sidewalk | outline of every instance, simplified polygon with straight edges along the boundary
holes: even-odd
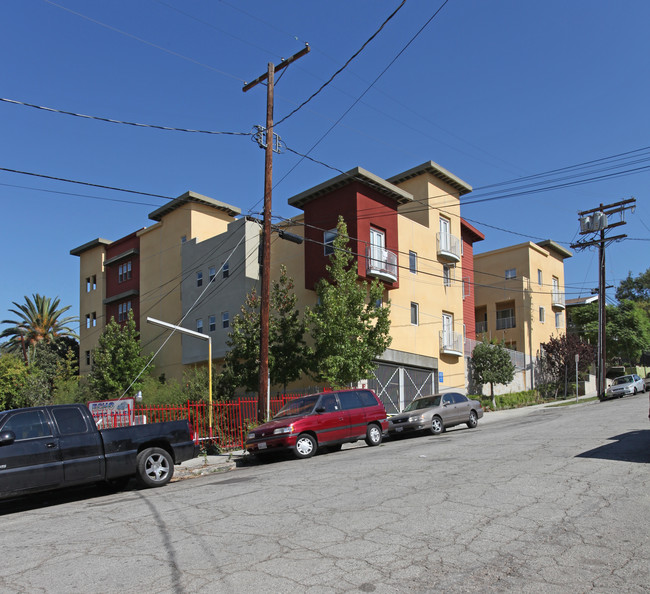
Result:
[[[209,475],[209,474],[227,472],[234,470],[245,455],[245,450],[234,450],[220,455],[200,455],[196,458],[175,466],[172,482]],[[575,402],[575,397],[542,404],[523,407],[519,408],[485,412],[483,417],[479,421],[479,426],[512,418],[521,417],[564,402]],[[596,393],[578,397],[579,401],[595,397]]]

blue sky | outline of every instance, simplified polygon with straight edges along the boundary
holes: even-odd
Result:
[[[650,5],[646,0],[618,2],[595,0],[524,2],[517,0],[449,0],[436,17],[415,37],[444,1],[409,0],[358,57],[313,100],[275,129],[286,145],[339,170],[360,166],[385,178],[432,159],[476,188],[626,153],[619,162],[601,161],[587,175],[594,178],[639,168],[636,173],[530,194],[517,192],[524,182],[482,190],[464,197],[463,215],[488,237],[475,247],[481,251],[548,237],[566,246],[579,239],[577,212],[636,196],[637,209],[618,230],[631,238],[607,248],[607,280],[610,285],[649,268],[650,225],[648,151],[639,150],[650,145],[650,119],[648,115],[650,43],[647,33]],[[314,2],[244,0],[110,0],[4,0],[0,5],[2,98],[117,120],[192,129],[245,133],[265,121],[265,87],[242,93],[242,85],[309,43],[313,51],[286,69],[277,83],[275,121],[279,121],[320,87],[375,32],[401,1],[358,0]],[[245,214],[261,211],[264,153],[246,136],[193,134],[111,124],[0,102],[0,167],[172,197],[191,190],[240,207]],[[147,217],[164,199],[90,187],[0,170],[4,253],[1,260],[0,315],[7,318],[10,304],[36,292],[58,297],[78,315],[78,260],[68,250],[96,238],[116,239],[150,223]],[[287,151],[274,159],[273,214],[288,217],[299,213],[287,204],[287,198],[339,173]],[[584,295],[597,285],[596,251],[586,250],[566,261],[567,298]],[[570,171],[546,179],[548,187],[583,179]],[[515,196],[471,204],[474,197]]]

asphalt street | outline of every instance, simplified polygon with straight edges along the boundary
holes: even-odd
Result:
[[[486,592],[647,592],[650,581],[650,429],[647,393],[619,400],[543,409],[493,418],[472,430],[459,426],[439,436],[408,437],[370,448],[361,443],[303,461],[287,459],[172,483],[165,488],[109,494],[93,487],[1,503],[3,551],[0,592],[177,592]]]

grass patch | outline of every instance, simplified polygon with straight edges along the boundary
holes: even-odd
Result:
[[[598,400],[598,399],[597,395],[593,397],[580,399],[577,403],[575,399],[555,404],[549,405],[549,409],[551,407],[555,407],[568,406],[577,404],[581,403],[590,402]]]

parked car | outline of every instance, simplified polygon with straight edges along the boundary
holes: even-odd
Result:
[[[325,447],[329,450],[339,450],[343,444],[365,439],[367,446],[378,446],[388,426],[386,410],[372,390],[357,389],[328,392],[311,395],[296,399],[286,404],[272,420],[252,430],[247,436],[246,447],[247,451],[258,456],[279,451],[292,451],[297,458],[308,458],[314,455],[318,449]]]
[[[399,414],[390,417],[388,432],[390,436],[402,433],[417,431],[427,431],[435,435],[439,434],[449,427],[464,423],[470,428],[475,428],[483,414],[483,410],[480,402],[468,398],[464,394],[450,392],[443,394],[437,394],[416,398]]]
[[[639,392],[645,392],[645,385],[644,380],[635,374],[629,374],[614,379],[611,385],[606,390],[605,396],[607,399],[612,398],[619,398],[628,395],[636,394]]]
[[[199,452],[193,441],[188,420],[98,430],[94,419],[87,407],[80,404],[70,404],[19,409],[0,412],[0,498],[76,485],[106,481],[116,487],[125,486],[131,476],[135,475],[143,486],[156,487],[166,485],[173,476],[174,465],[195,457]]]

